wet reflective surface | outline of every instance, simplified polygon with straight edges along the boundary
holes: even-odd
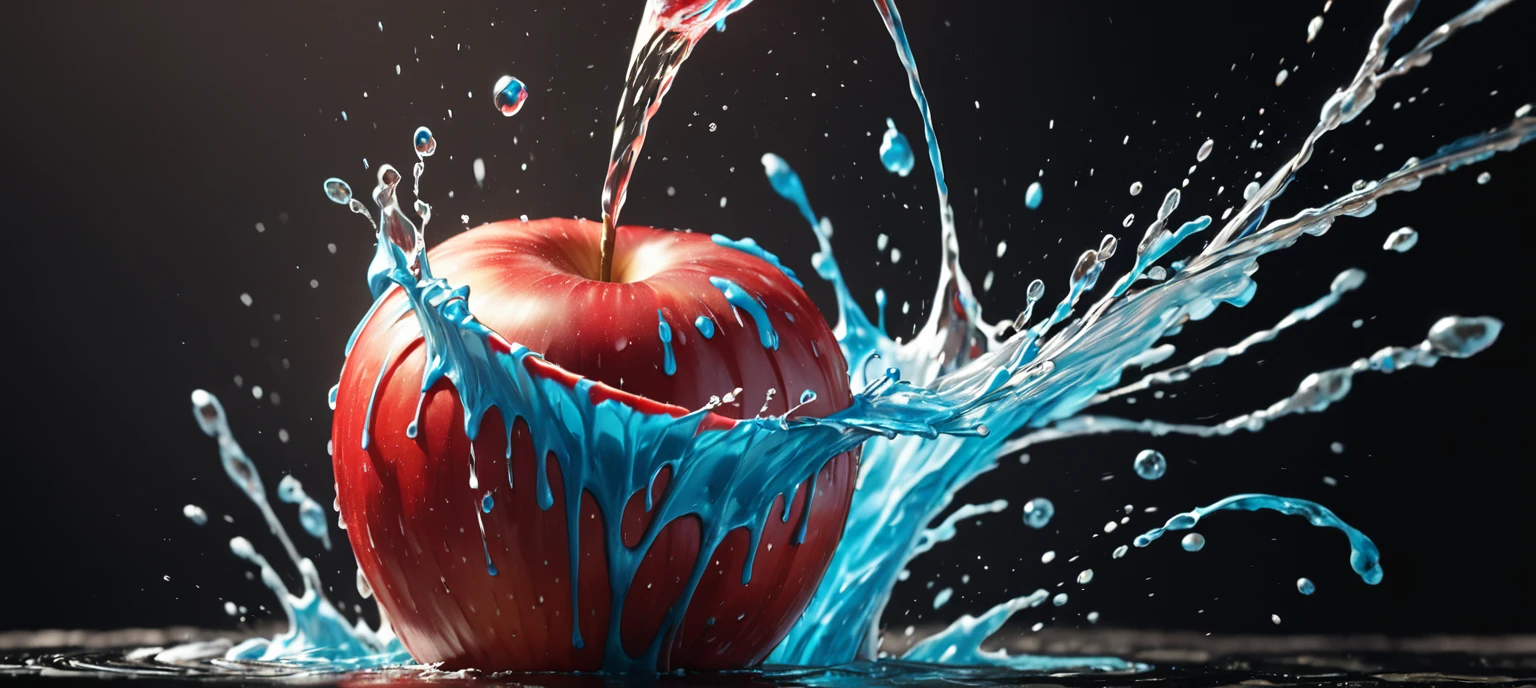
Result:
[[[61,686],[123,680],[156,683],[208,682],[223,685],[288,684],[310,686],[444,685],[459,686],[606,686],[635,684],[665,686],[1114,686],[1137,685],[1204,686],[1348,686],[1487,684],[1521,686],[1536,685],[1536,637],[1447,637],[1398,639],[1370,636],[1295,636],[1206,638],[1197,634],[1107,630],[1019,635],[1006,650],[1067,656],[1112,653],[1139,664],[1140,670],[1123,672],[1022,672],[992,667],[970,668],[885,660],[823,669],[773,668],[749,672],[632,678],[585,675],[518,674],[483,675],[472,672],[443,672],[420,666],[337,673],[334,665],[223,660],[232,638],[133,647],[21,647],[50,639],[41,635],[0,638],[14,649],[0,648],[0,682]],[[123,640],[124,634],[57,635],[90,644]]]

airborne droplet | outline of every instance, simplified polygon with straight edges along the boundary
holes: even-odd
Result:
[[[500,78],[494,86],[494,103],[504,116],[510,117],[518,113],[529,95],[523,82],[513,76],[507,75]]]
[[[1204,162],[1214,149],[1214,141],[1208,138],[1200,147],[1197,152],[1197,162]]]
[[[887,118],[887,129],[883,136],[879,151],[881,162],[888,171],[903,177],[907,176],[912,170],[915,164],[915,156],[906,137],[896,129],[894,120]]]
[[[427,127],[423,126],[417,129],[413,136],[413,145],[419,157],[428,157],[434,154],[437,146],[437,143],[431,131]]]
[[[1302,577],[1297,580],[1296,585],[1298,592],[1304,595],[1312,595],[1315,591],[1316,588],[1314,583],[1308,578]]]
[[[1138,454],[1134,462],[1134,469],[1138,476],[1146,480],[1156,480],[1162,477],[1166,471],[1166,459],[1160,452],[1147,448]]]
[[[1041,204],[1043,200],[1043,193],[1041,185],[1037,182],[1032,182],[1026,191],[1025,202],[1026,206],[1031,209],[1037,209]]]
[[[324,188],[326,197],[333,202],[342,205],[347,205],[352,199],[353,193],[351,187],[343,180],[334,177],[327,179],[324,183]]]
[[[1410,227],[1403,227],[1396,230],[1390,234],[1383,245],[1383,249],[1403,253],[1412,249],[1416,244],[1418,240],[1418,235],[1416,231]]]
[[[1054,506],[1050,500],[1042,497],[1037,497],[1026,503],[1023,508],[1023,520],[1026,525],[1036,529],[1044,528],[1054,515]]]
[[[1181,545],[1184,550],[1190,552],[1198,552],[1205,546],[1206,542],[1205,538],[1198,533],[1190,533],[1181,540]]]

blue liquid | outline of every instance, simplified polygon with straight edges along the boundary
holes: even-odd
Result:
[[[897,130],[894,120],[887,118],[887,129],[883,136],[879,151],[879,155],[883,166],[890,172],[905,178],[911,172],[915,164],[915,157],[907,138]]]
[[[1036,529],[1044,528],[1054,515],[1054,504],[1049,500],[1042,497],[1037,497],[1026,503],[1023,509],[1023,520],[1026,525]]]
[[[1026,207],[1032,210],[1039,208],[1043,200],[1043,190],[1039,182],[1032,182],[1026,190],[1025,201]]]
[[[700,315],[694,320],[694,326],[701,336],[707,339],[712,338],[716,330],[715,323],[708,316]]]
[[[1315,592],[1316,588],[1315,584],[1309,579],[1304,577],[1298,579],[1296,585],[1297,589],[1300,594],[1310,596]]]
[[[671,327],[666,321],[662,311],[658,309],[658,334],[664,350],[664,373],[670,376],[676,373],[677,366],[672,344],[673,339]]]
[[[469,437],[477,437],[488,408],[501,408],[507,434],[518,417],[525,420],[541,454],[553,454],[564,477],[567,524],[575,524],[582,491],[591,492],[607,520],[605,549],[613,588],[611,624],[603,639],[607,672],[653,671],[661,639],[678,624],[709,557],[703,557],[649,649],[630,657],[618,642],[617,625],[639,561],[662,528],[683,515],[700,519],[703,551],[710,551],[736,527],[748,530],[754,552],[771,504],[812,478],[828,457],[864,444],[861,472],[843,541],[808,608],[769,661],[786,665],[826,665],[875,656],[878,621],[900,573],[914,558],[953,538],[964,519],[1003,511],[1007,501],[962,505],[932,528],[960,488],[996,466],[998,457],[1041,442],[1112,432],[1217,436],[1261,429],[1283,416],[1321,411],[1348,394],[1354,374],[1394,371],[1475,354],[1493,343],[1502,325],[1492,318],[1444,318],[1416,345],[1391,348],[1306,378],[1291,396],[1213,426],[1083,415],[1085,409],[1134,390],[1184,381],[1330,307],[1359,280],[1346,271],[1323,298],[1250,339],[1121,386],[1123,371],[1153,365],[1172,353],[1158,343],[1225,304],[1244,306],[1256,293],[1251,271],[1259,257],[1326,230],[1338,217],[1368,215],[1382,196],[1415,189],[1422,180],[1536,139],[1536,121],[1527,116],[1452,144],[1330,204],[1263,225],[1264,217],[1321,137],[1355,118],[1369,105],[1378,84],[1406,73],[1434,46],[1426,43],[1406,53],[1402,68],[1384,72],[1386,44],[1411,14],[1411,3],[1393,4],[1357,79],[1329,100],[1297,157],[1249,195],[1246,205],[1200,249],[1164,268],[1153,265],[1213,222],[1207,215],[1166,230],[1181,196],[1172,190],[1135,250],[1134,264],[1099,301],[1081,305],[1118,247],[1112,236],[1081,255],[1054,310],[1030,326],[1044,283],[1031,284],[1026,311],[1003,327],[985,322],[963,271],[932,117],[898,11],[890,0],[874,0],[896,45],[921,116],[938,197],[941,257],[935,307],[916,337],[899,344],[868,319],[843,281],[831,248],[831,222],[815,216],[800,178],[781,157],[765,153],[762,164],[773,189],[796,206],[819,243],[811,264],[837,295],[837,335],[858,392],[849,408],[826,418],[758,418],[706,429],[705,410],[652,416],[614,400],[592,404],[585,379],[572,388],[529,372],[524,361],[538,355],[485,329],[468,310],[468,290],[432,276],[422,236],[431,208],[417,199],[421,228],[405,217],[395,196],[399,173],[379,167],[377,249],[367,280],[374,297],[399,288],[420,326],[428,355],[421,390],[446,377],[459,393]],[[304,597],[291,596],[270,566],[241,539],[233,552],[259,566],[290,617],[289,634],[240,646],[231,656],[355,662],[406,661],[391,633],[350,627],[321,595],[313,565],[299,557],[268,505],[254,466],[233,441],[216,400],[194,396],[200,424],[218,440],[227,473],[261,509],[305,579]],[[1120,659],[1010,657],[980,651],[980,645],[1012,615],[1042,605],[1050,596],[1041,590],[999,604],[980,617],[966,616],[906,652],[905,660],[1046,669],[1057,666],[1131,667]],[[1351,566],[1369,583],[1380,582],[1381,571],[1374,543],[1318,504],[1263,495],[1238,495],[1180,516],[1136,539],[1142,547],[1169,530],[1186,530],[1215,510],[1275,509],[1345,532],[1351,542]],[[636,548],[622,546],[618,519],[627,500],[669,467],[674,475],[649,530]],[[711,281],[757,327],[763,347],[779,342],[757,297],[726,279]],[[638,143],[623,149],[618,138],[604,198],[605,217],[616,218]],[[1465,12],[1437,42],[1498,8],[1486,1]],[[541,464],[536,493],[541,508],[552,508],[553,496]],[[738,0],[723,9],[710,2],[701,12],[715,22],[746,3]],[[579,532],[569,529],[574,604]],[[639,120],[620,112],[619,123],[642,133],[654,106]],[[668,53],[662,74],[673,75],[687,51]],[[1136,284],[1155,269],[1163,274],[1151,285]],[[692,34],[668,46],[693,45]],[[497,575],[487,550],[487,573]]]

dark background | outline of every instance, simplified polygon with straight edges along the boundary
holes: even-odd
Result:
[[[219,395],[270,486],[292,471],[324,506],[332,501],[325,394],[337,377],[347,334],[370,305],[363,276],[373,242],[365,222],[324,199],[320,181],[335,174],[365,192],[379,163],[409,169],[411,130],[429,124],[441,142],[423,184],[438,213],[428,239],[507,216],[596,215],[614,111],[641,1],[487,4],[284,2],[27,3],[10,9],[3,29],[10,324],[3,484],[0,628],[234,625],[219,601],[272,608],[268,593],[226,549],[228,537],[245,534],[270,556],[280,555],[255,511],[223,477],[213,444],[192,423],[187,394],[200,386]],[[1179,398],[1112,404],[1104,413],[1209,423],[1272,403],[1313,370],[1339,365],[1389,344],[1412,344],[1442,315],[1497,315],[1508,325],[1497,346],[1472,360],[1357,380],[1354,394],[1325,414],[1286,418],[1262,433],[1219,439],[1108,437],[1037,447],[1028,466],[1008,457],[956,501],[1010,500],[1010,506],[919,560],[892,602],[888,624],[936,623],[1062,581],[1073,603],[1021,613],[1016,621],[1072,626],[1097,609],[1104,625],[1225,632],[1536,632],[1528,547],[1536,527],[1530,501],[1528,267],[1536,155],[1524,149],[1386,200],[1377,212],[1263,261],[1256,301],[1186,328],[1177,360],[1238,339],[1322,294],[1337,271],[1360,265],[1371,278],[1334,311],[1171,391]],[[1017,3],[906,2],[905,17],[939,124],[967,268],[975,285],[992,269],[997,282],[981,299],[993,318],[1012,317],[1029,280],[1041,276],[1058,299],[1075,256],[1113,231],[1126,247],[1109,268],[1117,276],[1166,190],[1180,183],[1205,137],[1218,143],[1187,188],[1176,222],[1238,203],[1243,185],[1290,155],[1328,95],[1354,72],[1385,2],[1336,2],[1316,43],[1303,42],[1319,3]],[[868,0],[759,0],[701,43],[655,122],[628,201],[626,221],[754,237],[806,275],[815,241],[791,207],[770,192],[757,159],[772,150],[797,166],[818,212],[834,220],[838,253],[856,294],[891,291],[892,333],[911,332],[936,277],[937,210],[926,160],[906,179],[885,173],[875,153],[888,116],[916,143],[922,131],[890,42]],[[1442,47],[1431,66],[1389,85],[1366,116],[1328,137],[1275,216],[1321,202],[1467,133],[1508,121],[1536,82],[1529,42],[1536,4],[1518,3]],[[1211,544],[1189,555],[1171,540],[1112,563],[1108,551],[1170,514],[1243,490],[1319,499],[1377,540],[1386,580],[1372,589],[1350,573],[1343,537],[1271,514],[1223,514],[1200,526]],[[355,602],[346,541],[327,554],[300,533],[290,507],[278,508],[342,602]],[[503,72],[525,79],[532,93],[522,114],[505,119],[492,109],[490,87]],[[1394,54],[1470,2],[1426,2]],[[1059,513],[1046,532],[1023,528],[1018,507],[1039,494],[1053,498]],[[1134,453],[1149,446],[1170,457],[1167,478],[1145,483],[1130,470]],[[1420,245],[1406,256],[1381,251],[1384,236],[1403,224],[1421,231]],[[1023,189],[1044,170],[1045,205],[1023,209]],[[215,520],[198,529],[180,515],[186,502],[204,506]],[[894,266],[873,249],[882,231],[905,256]],[[1133,522],[1107,537],[1101,526],[1134,503]],[[935,614],[933,592],[952,585],[957,598]],[[1099,576],[1081,591],[1070,579],[1087,566]],[[1293,590],[1303,574],[1320,587],[1309,599]],[[831,290],[813,279],[806,287],[825,308]],[[487,163],[485,188],[475,188],[471,160]],[[1282,58],[1292,77],[1274,87]]]

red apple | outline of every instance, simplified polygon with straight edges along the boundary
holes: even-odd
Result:
[[[427,393],[414,439],[406,431],[416,413],[425,354],[419,326],[396,289],[364,326],[343,369],[334,415],[334,462],[341,513],[361,568],[404,645],[418,661],[486,670],[594,671],[601,668],[611,600],[601,517],[590,494],[581,507],[579,609],[572,609],[566,520],[558,464],[546,457],[555,503],[548,511],[536,505],[534,444],[521,420],[514,429],[509,487],[502,417],[493,409],[474,443],[480,489],[472,491],[462,407],[452,385],[444,380]],[[851,404],[847,365],[827,324],[794,280],[758,255],[718,244],[705,235],[619,226],[612,282],[598,281],[600,224],[581,220],[549,219],[486,225],[446,241],[428,254],[435,275],[471,289],[469,308],[486,327],[545,356],[528,361],[540,374],[573,380],[579,375],[607,384],[593,393],[654,412],[681,415],[739,387],[738,401],[713,410],[726,418],[754,418],[772,388],[767,414],[783,414],[809,389],[818,396],[797,413],[824,416]],[[673,637],[664,642],[659,670],[744,668],[760,663],[804,610],[840,538],[855,482],[857,451],[830,457],[818,475],[805,539],[793,542],[806,499],[803,485],[793,496],[789,521],[768,517],[748,585],[740,582],[749,543],[746,529],[731,532],[717,550]],[[694,516],[667,525],[638,570],[621,618],[622,644],[631,658],[642,654],[679,598],[700,552],[700,524]],[[777,348],[765,347],[752,316],[734,310],[710,277],[725,277],[759,298],[778,337]],[[638,491],[625,509],[623,536],[632,547],[652,518]],[[487,491],[496,505],[483,516],[486,547],[500,572],[491,577],[485,563],[476,510]],[[657,311],[670,325],[676,372],[667,374]],[[713,337],[704,337],[694,323],[700,315],[714,320]],[[374,386],[378,384],[367,449],[363,436]],[[573,647],[571,623],[578,617],[584,648]],[[669,477],[665,470],[652,495],[665,495]]]

